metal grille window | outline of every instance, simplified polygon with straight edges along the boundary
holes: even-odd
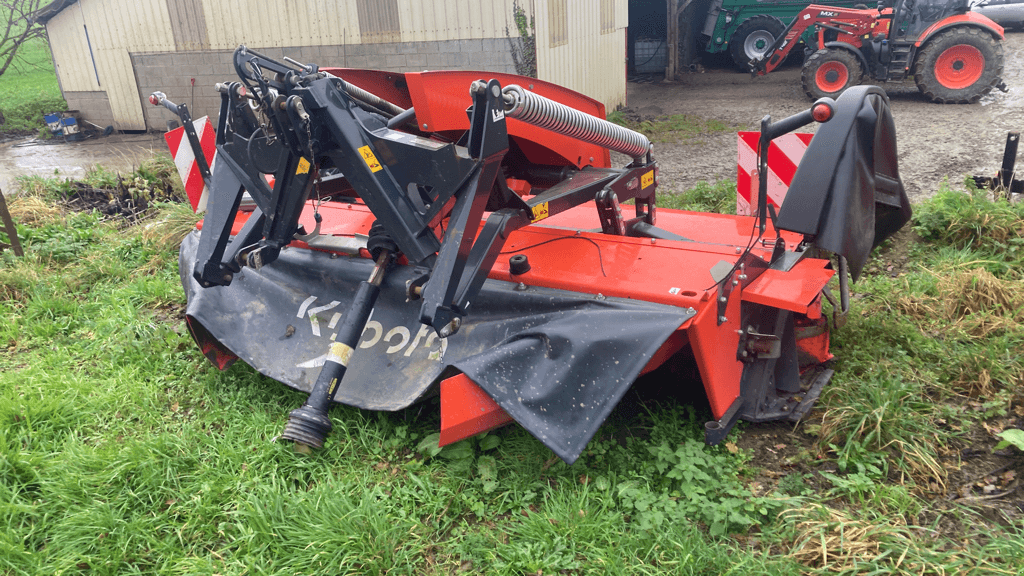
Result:
[[[601,27],[601,33],[605,34],[613,32],[615,29],[615,0],[601,0],[600,5]]]
[[[401,42],[401,32],[398,5],[397,0],[357,0],[357,9],[361,39],[363,43]]]
[[[175,45],[175,49],[179,51],[190,51],[210,49],[204,10],[201,0],[166,0]]]
[[[560,46],[568,44],[568,17],[567,0],[549,0],[548,5],[549,46],[554,47]]]

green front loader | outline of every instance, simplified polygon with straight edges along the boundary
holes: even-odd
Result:
[[[712,0],[702,28],[702,38],[706,41],[705,50],[709,53],[729,52],[733,60],[742,70],[747,71],[750,60],[762,56],[795,16],[812,2],[798,2],[783,0]],[[865,0],[827,0],[813,3],[848,8],[863,4]],[[802,38],[806,43],[811,38]]]

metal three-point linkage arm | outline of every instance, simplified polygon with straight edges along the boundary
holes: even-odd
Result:
[[[602,208],[602,225],[608,233],[633,233],[636,222],[654,225],[654,167],[646,140],[630,144],[636,161],[626,170],[586,169],[528,202],[504,189],[500,166],[509,145],[505,118],[508,111],[534,114],[533,124],[547,121],[551,130],[579,129],[579,125],[602,122],[603,130],[587,126],[595,138],[599,130],[625,131],[629,137],[644,137],[594,118],[551,125],[562,104],[546,103],[533,94],[513,99],[495,80],[474,82],[470,88],[470,129],[460,146],[389,128],[387,115],[410,114],[314,66],[280,63],[240,46],[233,57],[240,82],[218,85],[222,98],[217,139],[218,158],[210,181],[210,199],[193,273],[202,286],[228,285],[242,265],[258,267],[269,264],[296,235],[299,216],[320,174],[333,169],[342,174],[410,262],[425,271],[410,289],[411,298],[422,297],[420,318],[444,336],[454,332],[499,254],[508,232],[596,198]],[[230,235],[243,191],[249,191],[258,208],[236,235]],[[637,219],[623,222],[617,201],[637,198]],[[495,210],[481,229],[485,208]],[[447,221],[442,239],[437,232]],[[273,188],[265,176],[273,175]]]
[[[298,218],[314,184],[317,170],[338,169],[355,189],[411,263],[441,270],[431,288],[450,295],[449,285],[458,286],[463,275],[473,276],[475,269],[467,270],[464,265],[508,143],[500,97],[500,86],[481,83],[475,91],[468,148],[386,128],[386,118],[367,110],[352,97],[344,80],[319,72],[311,66],[296,70],[240,47],[234,57],[242,82],[222,86],[222,110],[218,131],[218,160],[212,179],[210,206],[200,241],[194,275],[203,286],[228,284],[241,265],[269,265],[298,230]],[[230,240],[232,226],[243,190],[248,190],[259,207],[234,240]],[[434,230],[444,218],[451,218],[443,247]],[[274,175],[273,189],[263,176]]]

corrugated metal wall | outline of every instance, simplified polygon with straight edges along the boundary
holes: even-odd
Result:
[[[100,87],[93,64],[85,31],[85,24],[80,5],[74,5],[64,10],[47,24],[48,35],[51,40],[51,48],[61,86],[70,91],[99,91]]]
[[[518,35],[512,20],[513,0],[341,0],[295,0],[273,3],[262,0],[238,0],[230,2],[219,0],[81,0],[53,18],[48,25],[54,36],[65,39],[73,26],[72,20],[85,14],[89,28],[100,27],[116,34],[105,38],[104,48],[116,45],[134,52],[153,52],[178,50],[233,49],[242,43],[253,47],[331,46],[369,42],[411,42],[505,37],[506,31],[514,37]],[[400,34],[394,37],[362,38],[360,30],[368,31],[368,36],[398,30]]]
[[[534,0],[533,10],[536,21],[536,36],[538,77],[573,89],[605,103],[608,112],[626,101],[626,28],[628,20],[628,0]]]
[[[360,43],[359,12],[356,0],[335,1],[325,0],[292,1],[271,3],[264,0],[240,0],[228,2],[220,0],[201,0],[207,21],[210,48],[230,50],[241,44],[254,48],[335,45]]]
[[[173,51],[175,46],[168,15],[166,3],[155,0],[81,0],[64,10],[51,20],[47,26],[62,87],[65,91],[106,91],[114,118],[114,127],[119,130],[142,130],[146,128],[142,110],[142,102],[135,78],[129,52],[142,50]]]
[[[75,92],[100,91],[107,93],[117,130],[145,129],[142,102],[129,54],[230,50],[243,43],[253,48],[351,45],[384,42],[424,42],[513,37],[519,35],[512,20],[513,0],[291,0],[274,3],[258,0],[81,0],[62,11],[47,24],[63,90]],[[625,28],[627,20],[627,0],[520,0],[520,4],[536,18],[538,77],[569,87],[601,101],[611,109],[625,101]]]
[[[432,41],[457,39],[498,38],[505,37],[507,27],[509,34],[514,37],[518,36],[512,18],[513,0],[479,0],[475,1],[455,0],[398,0],[399,11],[402,19],[402,41]]]
[[[512,0],[366,0],[287,2],[268,5],[264,0],[242,0],[231,2],[216,0],[201,0],[209,27],[210,47],[214,49],[232,49],[243,43],[251,47],[323,46],[381,42],[411,42],[504,37],[507,25],[512,36],[518,36],[511,22]]]

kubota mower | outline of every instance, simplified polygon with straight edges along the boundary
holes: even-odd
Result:
[[[332,427],[327,413],[333,401],[373,410],[398,410],[439,393],[443,445],[514,420],[571,464],[638,376],[692,354],[703,382],[675,381],[677,387],[703,386],[715,419],[707,423],[707,442],[719,442],[739,418],[754,422],[805,416],[830,376],[827,321],[821,309],[836,258],[845,303],[847,275],[857,278],[872,248],[901,227],[911,214],[897,169],[894,126],[885,94],[876,87],[860,87],[780,122],[762,121],[761,150],[777,136],[816,121],[823,122],[807,150],[781,210],[776,213],[761,185],[755,217],[655,209],[658,170],[647,137],[603,120],[604,107],[591,99],[540,80],[503,74],[460,72],[389,73],[278,62],[240,46],[233,55],[239,81],[217,85],[222,95],[213,168],[199,169],[209,190],[205,221],[181,246],[180,263],[189,329],[206,356],[222,369],[238,357],[266,375],[311,394],[305,404],[290,413],[282,438],[319,448]],[[187,110],[156,93],[152,98],[192,125]],[[633,158],[624,168],[611,167],[609,149]],[[199,159],[204,153],[194,129],[187,137]],[[256,207],[239,209],[246,192]]]
[[[765,54],[750,61],[753,76],[767,74],[782,64],[808,29],[817,28],[817,46],[807,49],[801,77],[805,93],[811,98],[836,97],[849,87],[859,84],[864,77],[879,82],[901,81],[912,76],[920,92],[937,103],[974,103],[994,87],[1007,91],[1000,77],[1003,70],[1003,28],[985,16],[970,11],[966,0],[879,0],[877,10],[854,9],[812,4],[798,14]]]

